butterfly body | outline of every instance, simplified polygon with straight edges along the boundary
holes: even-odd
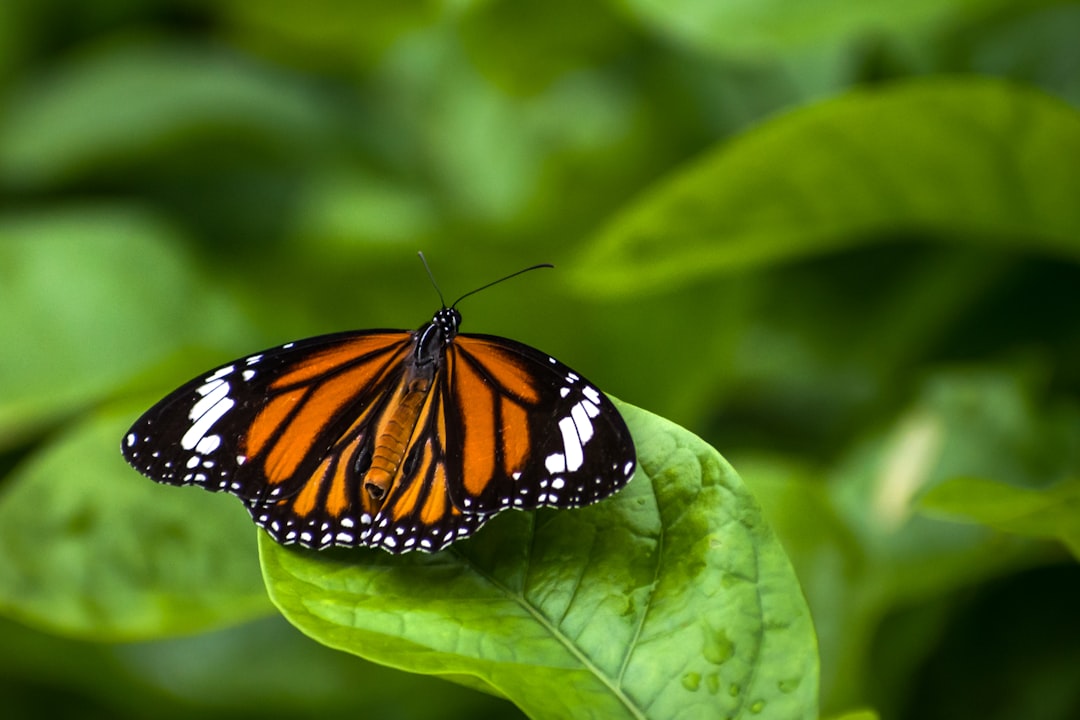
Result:
[[[586,506],[622,488],[634,473],[635,455],[629,432],[612,403],[583,377],[545,353],[507,338],[457,333],[462,319],[457,309],[444,307],[416,331],[380,330],[339,333],[290,343],[242,358],[196,378],[164,398],[137,421],[121,443],[124,456],[133,467],[158,482],[228,492],[242,499],[255,522],[279,542],[315,548],[367,546],[398,553],[413,550],[436,551],[473,532],[501,510]]]

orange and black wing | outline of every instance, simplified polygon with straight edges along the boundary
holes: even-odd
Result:
[[[491,514],[507,508],[530,509],[543,506],[569,508],[592,504],[621,489],[634,475],[636,457],[632,439],[624,421],[609,399],[585,378],[552,357],[529,346],[500,337],[481,335],[459,335],[447,353],[444,394],[448,485],[452,504],[465,512]]]
[[[365,514],[370,521],[372,507],[364,507],[359,477],[349,469],[359,447],[371,445],[377,420],[385,415],[406,370],[414,333],[399,331],[349,332],[317,337],[266,350],[217,368],[177,389],[139,418],[122,440],[122,453],[132,466],[155,481],[176,485],[197,485],[211,491],[229,492],[244,501],[255,521],[280,542],[322,547],[333,544],[358,545]]]

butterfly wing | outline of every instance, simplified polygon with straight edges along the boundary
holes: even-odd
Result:
[[[610,400],[580,375],[552,357],[529,346],[505,338],[483,335],[459,335],[447,352],[444,411],[449,495],[454,506],[470,513],[491,514],[506,508],[530,509],[542,506],[569,508],[591,504],[621,489],[633,476],[636,461],[633,441],[624,421]]]
[[[362,513],[349,498],[359,497],[356,488],[330,484],[329,479],[343,477],[320,472],[369,437],[372,419],[378,416],[403,372],[414,335],[403,331],[375,331],[321,336],[263,351],[220,367],[189,382],[160,401],[135,422],[122,442],[122,454],[133,467],[158,482],[176,485],[198,485],[212,491],[227,491],[243,500],[259,525],[267,507],[279,508],[276,517],[288,513],[293,520],[270,528],[271,518],[266,518],[266,528],[281,542],[309,541],[301,536],[335,518],[348,523],[347,515]]]

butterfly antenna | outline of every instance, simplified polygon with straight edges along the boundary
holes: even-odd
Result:
[[[554,268],[554,265],[549,263],[543,263],[531,266],[515,272],[486,284],[462,295],[449,306],[453,308],[463,299],[499,283],[527,272],[543,268]]]
[[[418,254],[429,276],[429,278],[439,297],[442,307],[445,308],[446,304],[444,298],[424,255],[422,251],[419,251]]]

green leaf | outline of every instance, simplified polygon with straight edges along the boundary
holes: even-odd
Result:
[[[880,90],[862,90],[781,116],[723,145],[660,184],[620,214],[594,238],[576,271],[578,284],[590,290],[633,295],[645,289],[684,284],[699,277],[828,252],[861,244],[880,243],[912,231],[980,243],[1009,244],[1080,258],[1080,162],[1080,113],[1040,93],[994,80],[966,78],[909,81]]]
[[[241,505],[206,493],[159,486],[126,466],[119,452],[120,440],[132,419],[128,413],[91,418],[51,444],[5,479],[0,501],[0,612],[54,633],[101,640],[130,640],[174,635],[226,625],[266,614],[270,609],[256,564],[255,533]]]
[[[562,75],[605,61],[628,49],[632,40],[628,29],[605,3],[569,0],[490,0],[475,4],[469,12],[464,13],[460,27],[463,44],[481,72],[499,86],[514,94],[528,94],[539,91]]]
[[[901,35],[928,30],[962,12],[993,8],[1001,4],[1000,0],[913,0],[899,5],[888,0],[864,0],[854,3],[837,0],[757,0],[751,3],[720,0],[621,0],[621,4],[643,22],[655,26],[659,31],[702,50],[725,54],[770,55],[806,46],[838,43],[861,36]]]
[[[1066,481],[1044,490],[1021,487],[985,478],[959,477],[947,481],[929,490],[921,499],[921,508],[933,514],[983,524],[1010,533],[1039,538],[1057,539],[1066,545],[1075,557],[1080,559],[1080,478]]]
[[[288,66],[312,67],[355,67],[362,69],[376,61],[386,49],[401,36],[425,27],[436,21],[444,11],[443,4],[437,0],[399,0],[395,2],[356,3],[351,0],[318,0],[314,2],[298,3],[287,0],[264,0],[254,3],[243,0],[228,0],[218,4],[230,25],[236,28],[245,46],[257,48],[260,54],[278,58]]]
[[[213,708],[216,712],[208,716],[217,719],[262,717],[267,720],[290,718],[426,718],[475,720],[489,718],[508,720],[519,717],[505,701],[450,684],[433,677],[411,674],[373,664],[315,643],[275,613],[261,620],[192,636],[110,646],[115,661],[109,675],[137,685],[140,689],[151,688],[168,698],[182,698],[189,709],[176,717],[193,717],[190,708]],[[258,673],[236,672],[256,658],[260,659]],[[120,687],[118,692],[131,692],[130,688]],[[0,652],[11,648],[0,644]]]
[[[144,42],[125,45],[109,44],[56,69],[8,99],[6,114],[0,118],[0,179],[16,185],[45,185],[117,157],[133,160],[171,140],[215,128],[255,137],[281,138],[292,147],[323,129],[312,93],[288,77],[240,56],[209,48]]]
[[[386,665],[443,677],[507,697],[532,717],[590,717],[617,718],[816,717],[817,679],[816,647],[809,614],[787,559],[753,499],[731,467],[708,445],[682,428],[623,403],[620,407],[637,442],[640,471],[628,487],[611,499],[582,510],[502,514],[477,536],[438,554],[395,557],[376,551],[320,553],[283,548],[263,536],[260,540],[266,581],[272,598],[289,620],[318,641]]]
[[[1042,371],[1023,368],[953,368],[929,374],[911,393],[910,405],[883,427],[875,422],[833,468],[795,455],[784,456],[776,450],[754,453],[744,452],[733,458],[788,552],[799,577],[814,618],[821,658],[821,695],[824,708],[832,711],[865,702],[867,688],[902,675],[926,659],[940,639],[933,622],[918,623],[885,646],[890,668],[905,668],[904,672],[868,676],[868,668],[882,668],[883,659],[870,654],[882,646],[879,634],[887,618],[912,612],[911,608],[935,608],[954,592],[1046,560],[1045,550],[1026,540],[942,519],[940,512],[929,518],[919,499],[929,488],[950,486],[949,478],[981,476],[1016,485],[1064,487],[1077,474],[1076,411],[1068,402],[1047,397]]]

